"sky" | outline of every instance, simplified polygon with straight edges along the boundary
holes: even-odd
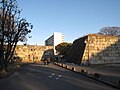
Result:
[[[98,33],[99,32],[101,28],[108,26],[120,26],[120,0],[17,0],[19,5],[20,9],[22,9],[21,16],[22,18],[26,18],[28,22],[32,23],[33,27],[31,34],[29,34],[33,37],[29,39],[28,40],[27,44],[36,45],[44,45],[45,40],[50,37],[53,33],[54,32],[61,32],[64,36],[65,42],[70,42],[71,44],[74,40],[84,36],[85,35],[89,34]]]

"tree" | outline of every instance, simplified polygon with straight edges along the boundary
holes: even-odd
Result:
[[[65,42],[58,44],[55,48],[57,52],[59,55],[63,55],[66,56],[68,52],[68,51],[70,48],[72,44],[70,43]]]
[[[120,27],[103,27],[103,28],[99,30],[101,31],[97,34],[103,35],[107,35],[116,36],[120,36]]]
[[[0,5],[0,67],[1,65],[0,70],[6,70],[9,62],[11,59],[13,55],[15,49],[18,42],[18,41],[22,41],[23,42],[27,40],[27,35],[32,31],[30,30],[34,27],[31,24],[26,21],[26,19],[20,17],[21,10],[19,10],[17,1],[15,0],[1,0]]]

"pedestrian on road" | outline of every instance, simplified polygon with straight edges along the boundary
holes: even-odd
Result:
[[[47,64],[46,59],[45,57],[43,60],[44,65],[46,65]]]
[[[47,65],[49,65],[50,61],[50,58],[47,58],[46,61],[47,61]]]

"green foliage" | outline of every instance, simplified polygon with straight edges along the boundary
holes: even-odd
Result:
[[[61,55],[65,55],[66,56],[68,52],[68,51],[71,47],[72,44],[70,43],[65,42],[58,44],[55,48],[58,54]]]

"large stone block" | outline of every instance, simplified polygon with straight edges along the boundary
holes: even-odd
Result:
[[[19,57],[22,61],[23,62],[31,62],[36,61],[36,62],[40,61],[43,56],[45,51],[47,51],[47,53],[50,49],[54,49],[53,48],[52,46],[42,46],[30,45],[26,46],[22,45],[18,45],[15,50],[15,54],[14,52],[15,57]]]

